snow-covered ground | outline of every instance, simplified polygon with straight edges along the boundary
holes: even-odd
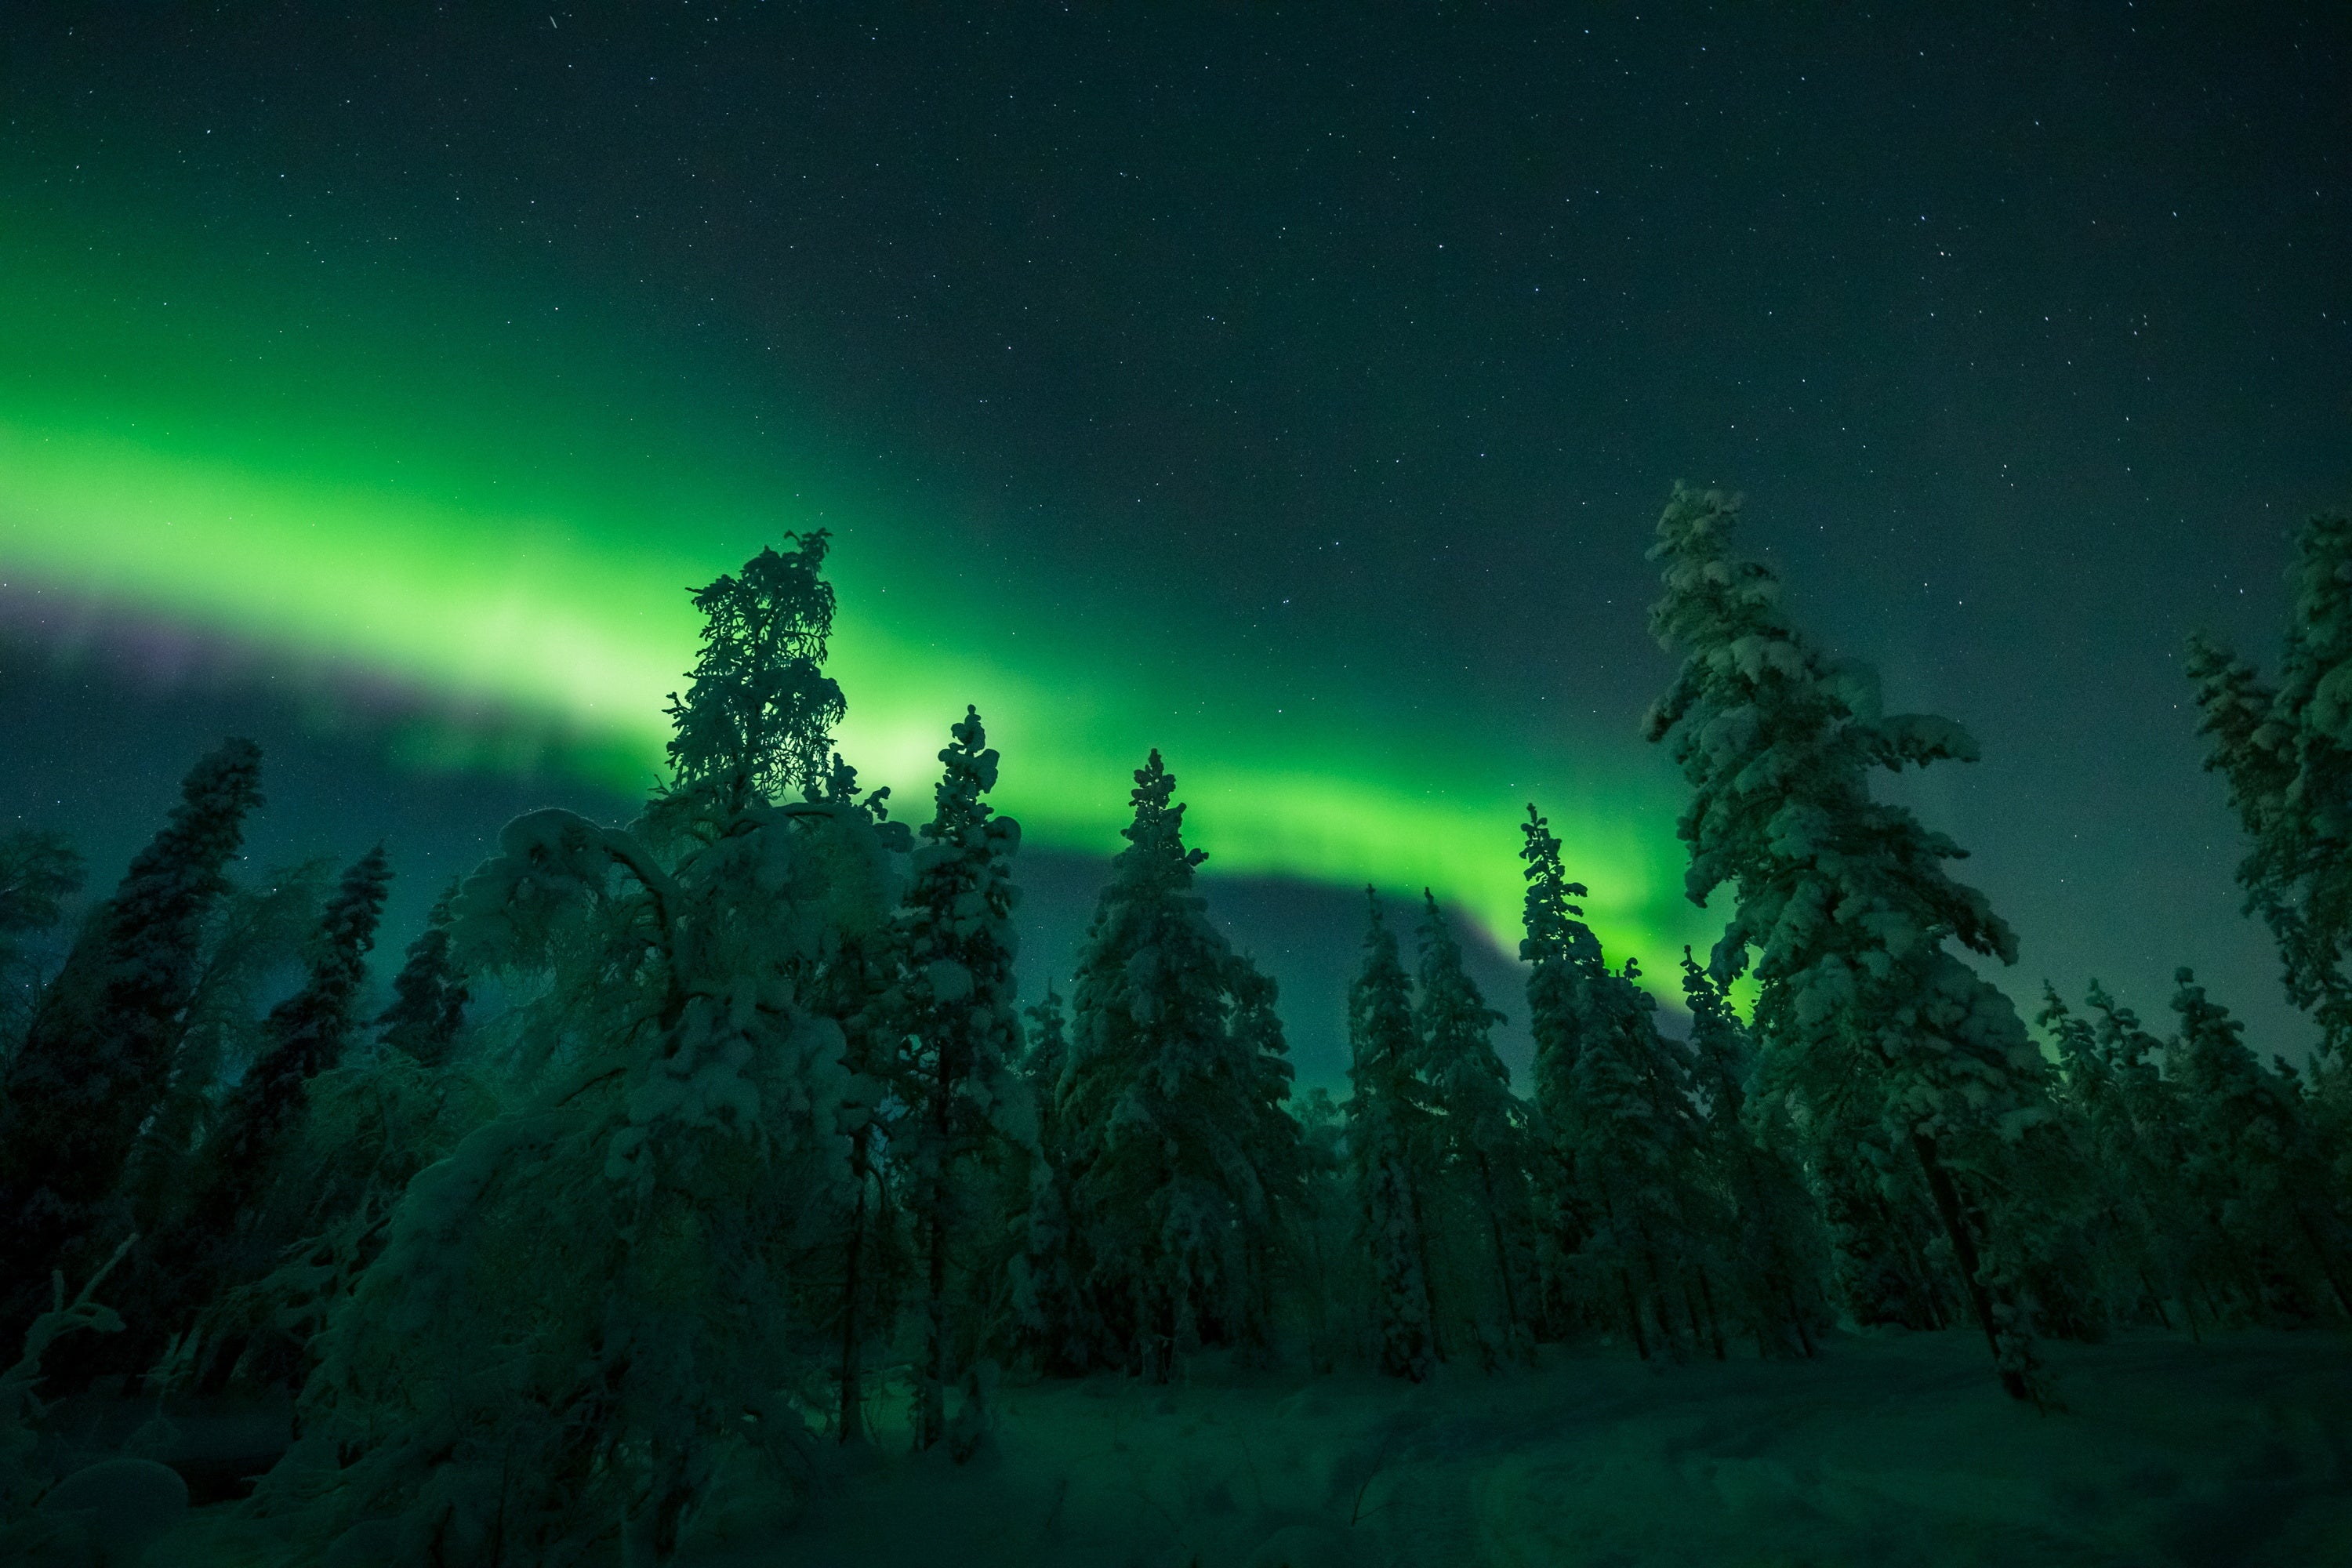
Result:
[[[1111,1379],[1003,1388],[997,1452],[964,1468],[930,1460],[879,1459],[780,1533],[751,1521],[736,1541],[714,1520],[695,1556],[710,1564],[793,1563],[852,1568],[1158,1564],[1234,1568],[1339,1564],[2352,1564],[2352,1344],[2336,1335],[2236,1334],[2198,1344],[2150,1334],[2093,1347],[2048,1346],[2069,1408],[2047,1415],[2007,1401],[1990,1374],[1981,1341],[1956,1333],[1841,1340],[1811,1365],[1743,1361],[1652,1369],[1628,1359],[1558,1354],[1532,1372],[1450,1373],[1418,1389],[1368,1377],[1212,1373],[1162,1390]]]
[[[1357,1373],[1243,1373],[1207,1360],[1166,1388],[1118,1378],[1005,1384],[997,1391],[995,1439],[969,1463],[911,1456],[886,1410],[873,1448],[817,1454],[828,1474],[805,1500],[721,1493],[688,1530],[688,1568],[1418,1568],[1456,1564],[1519,1568],[1738,1564],[1745,1568],[1927,1568],[1930,1565],[2326,1568],[2352,1563],[2352,1342],[2336,1333],[2234,1333],[2198,1343],[2150,1332],[2093,1347],[2045,1344],[2067,1407],[2044,1415],[2000,1394],[1979,1339],[1956,1333],[1834,1338],[1819,1362],[1649,1365],[1606,1352],[1547,1352],[1542,1366],[1486,1373],[1449,1367],[1421,1388]],[[203,1509],[138,1559],[149,1564],[248,1563],[268,1553],[268,1529],[225,1503]],[[328,1555],[337,1568],[389,1563],[355,1536]]]

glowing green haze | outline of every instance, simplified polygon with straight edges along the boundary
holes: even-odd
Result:
[[[976,702],[1007,760],[1002,798],[1039,844],[1099,854],[1117,847],[1130,771],[1151,744],[1166,752],[1217,870],[1433,888],[1465,903],[1507,946],[1517,922],[1517,820],[1531,795],[1553,816],[1610,945],[1661,959],[1702,925],[1681,901],[1671,797],[1569,770],[1528,746],[1384,715],[1381,694],[1311,717],[1269,710],[1244,654],[1187,635],[1181,603],[1119,604],[1082,566],[981,561],[889,476],[814,472],[775,428],[777,399],[705,364],[681,373],[676,343],[563,301],[497,300],[435,284],[399,254],[326,260],[153,251],[109,260],[65,225],[0,216],[0,575],[239,638],[288,658],[395,677],[453,715],[440,762],[489,761],[462,717],[501,713],[560,731],[570,764],[631,786],[651,779],[665,735],[662,702],[690,658],[696,627],[686,593],[788,531],[832,528],[841,606],[833,668],[851,700],[844,752],[915,809],[950,720]]]

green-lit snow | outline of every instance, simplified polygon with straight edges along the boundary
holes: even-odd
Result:
[[[703,1562],[856,1568],[1008,1565],[1498,1564],[2092,1564],[2352,1563],[2352,1344],[2335,1335],[2234,1334],[2204,1343],[2149,1335],[2093,1347],[2049,1346],[2069,1408],[2045,1415],[2006,1399],[1990,1373],[1981,1340],[1953,1334],[1840,1340],[1819,1363],[1708,1363],[1652,1370],[1633,1361],[1559,1355],[1536,1373],[1452,1373],[1420,1389],[1361,1375],[1202,1375],[1163,1390],[1113,1378],[1003,1389],[998,1456],[971,1466],[890,1459],[841,1486],[782,1536],[725,1549],[706,1534]]]
[[[1438,1568],[1738,1564],[1776,1568],[1930,1568],[1934,1565],[2325,1568],[2352,1563],[2352,1342],[2334,1332],[2127,1336],[2100,1346],[2044,1345],[2068,1405],[2046,1415],[2003,1396],[1976,1336],[1959,1332],[1833,1339],[1821,1361],[1649,1366],[1605,1352],[1548,1352],[1541,1367],[1486,1373],[1449,1366],[1420,1388],[1357,1373],[1236,1372],[1205,1362],[1166,1388],[1121,1378],[1009,1384],[998,1390],[995,1445],[968,1464],[906,1454],[903,1425],[880,1413],[877,1444],[853,1459],[825,1441],[814,1456],[825,1476],[804,1500],[719,1492],[689,1528],[681,1568]],[[148,1552],[146,1563],[244,1563],[268,1554],[268,1525],[217,1504]],[[333,1568],[399,1568],[365,1527],[328,1554]]]

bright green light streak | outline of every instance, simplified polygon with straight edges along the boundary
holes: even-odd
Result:
[[[398,676],[449,711],[552,720],[573,742],[560,753],[608,784],[639,787],[656,776],[667,731],[661,706],[691,658],[697,627],[686,594],[787,530],[835,527],[841,605],[832,668],[851,699],[842,745],[870,783],[892,783],[902,816],[921,816],[947,723],[975,701],[1007,760],[1001,800],[1040,845],[1099,853],[1118,847],[1131,768],[1157,743],[1178,773],[1191,831],[1220,871],[1432,889],[1463,904],[1507,952],[1515,947],[1519,902],[1517,823],[1530,795],[1546,805],[1611,951],[1643,954],[1661,991],[1672,993],[1672,952],[1706,936],[1706,918],[1682,902],[1669,798],[1641,782],[1569,775],[1490,737],[1380,732],[1378,692],[1351,713],[1270,724],[1237,652],[1205,647],[1159,667],[1096,644],[1129,623],[1108,612],[1057,617],[1044,607],[1085,601],[1088,585],[959,582],[950,531],[821,499],[748,444],[681,434],[674,378],[651,396],[590,332],[551,364],[494,341],[469,353],[470,323],[377,301],[391,327],[354,310],[292,341],[248,323],[300,315],[299,299],[271,312],[217,276],[173,272],[171,319],[110,305],[81,275],[22,251],[0,257],[0,572],[239,638],[300,664],[327,661]],[[439,739],[447,761],[482,760],[460,721]]]

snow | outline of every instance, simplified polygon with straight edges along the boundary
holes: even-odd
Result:
[[[990,1568],[1355,1564],[1769,1563],[1800,1564],[2315,1563],[2352,1560],[2352,1363],[2336,1336],[2243,1333],[2204,1342],[2152,1333],[2095,1347],[2045,1346],[2068,1409],[2044,1415],[2006,1396],[1982,1369],[1983,1341],[1972,1331],[1835,1339],[1822,1361],[1704,1363],[1656,1370],[1624,1356],[1548,1354],[1539,1370],[1484,1374],[1448,1369],[1420,1387],[1363,1374],[1244,1373],[1204,1357],[1166,1389],[1118,1376],[999,1387],[993,1450],[962,1468],[937,1458],[874,1458],[816,1496],[798,1520],[747,1536],[745,1501],[730,1507],[726,1531],[690,1531],[685,1560],[720,1568],[788,1563],[820,1568]]]

